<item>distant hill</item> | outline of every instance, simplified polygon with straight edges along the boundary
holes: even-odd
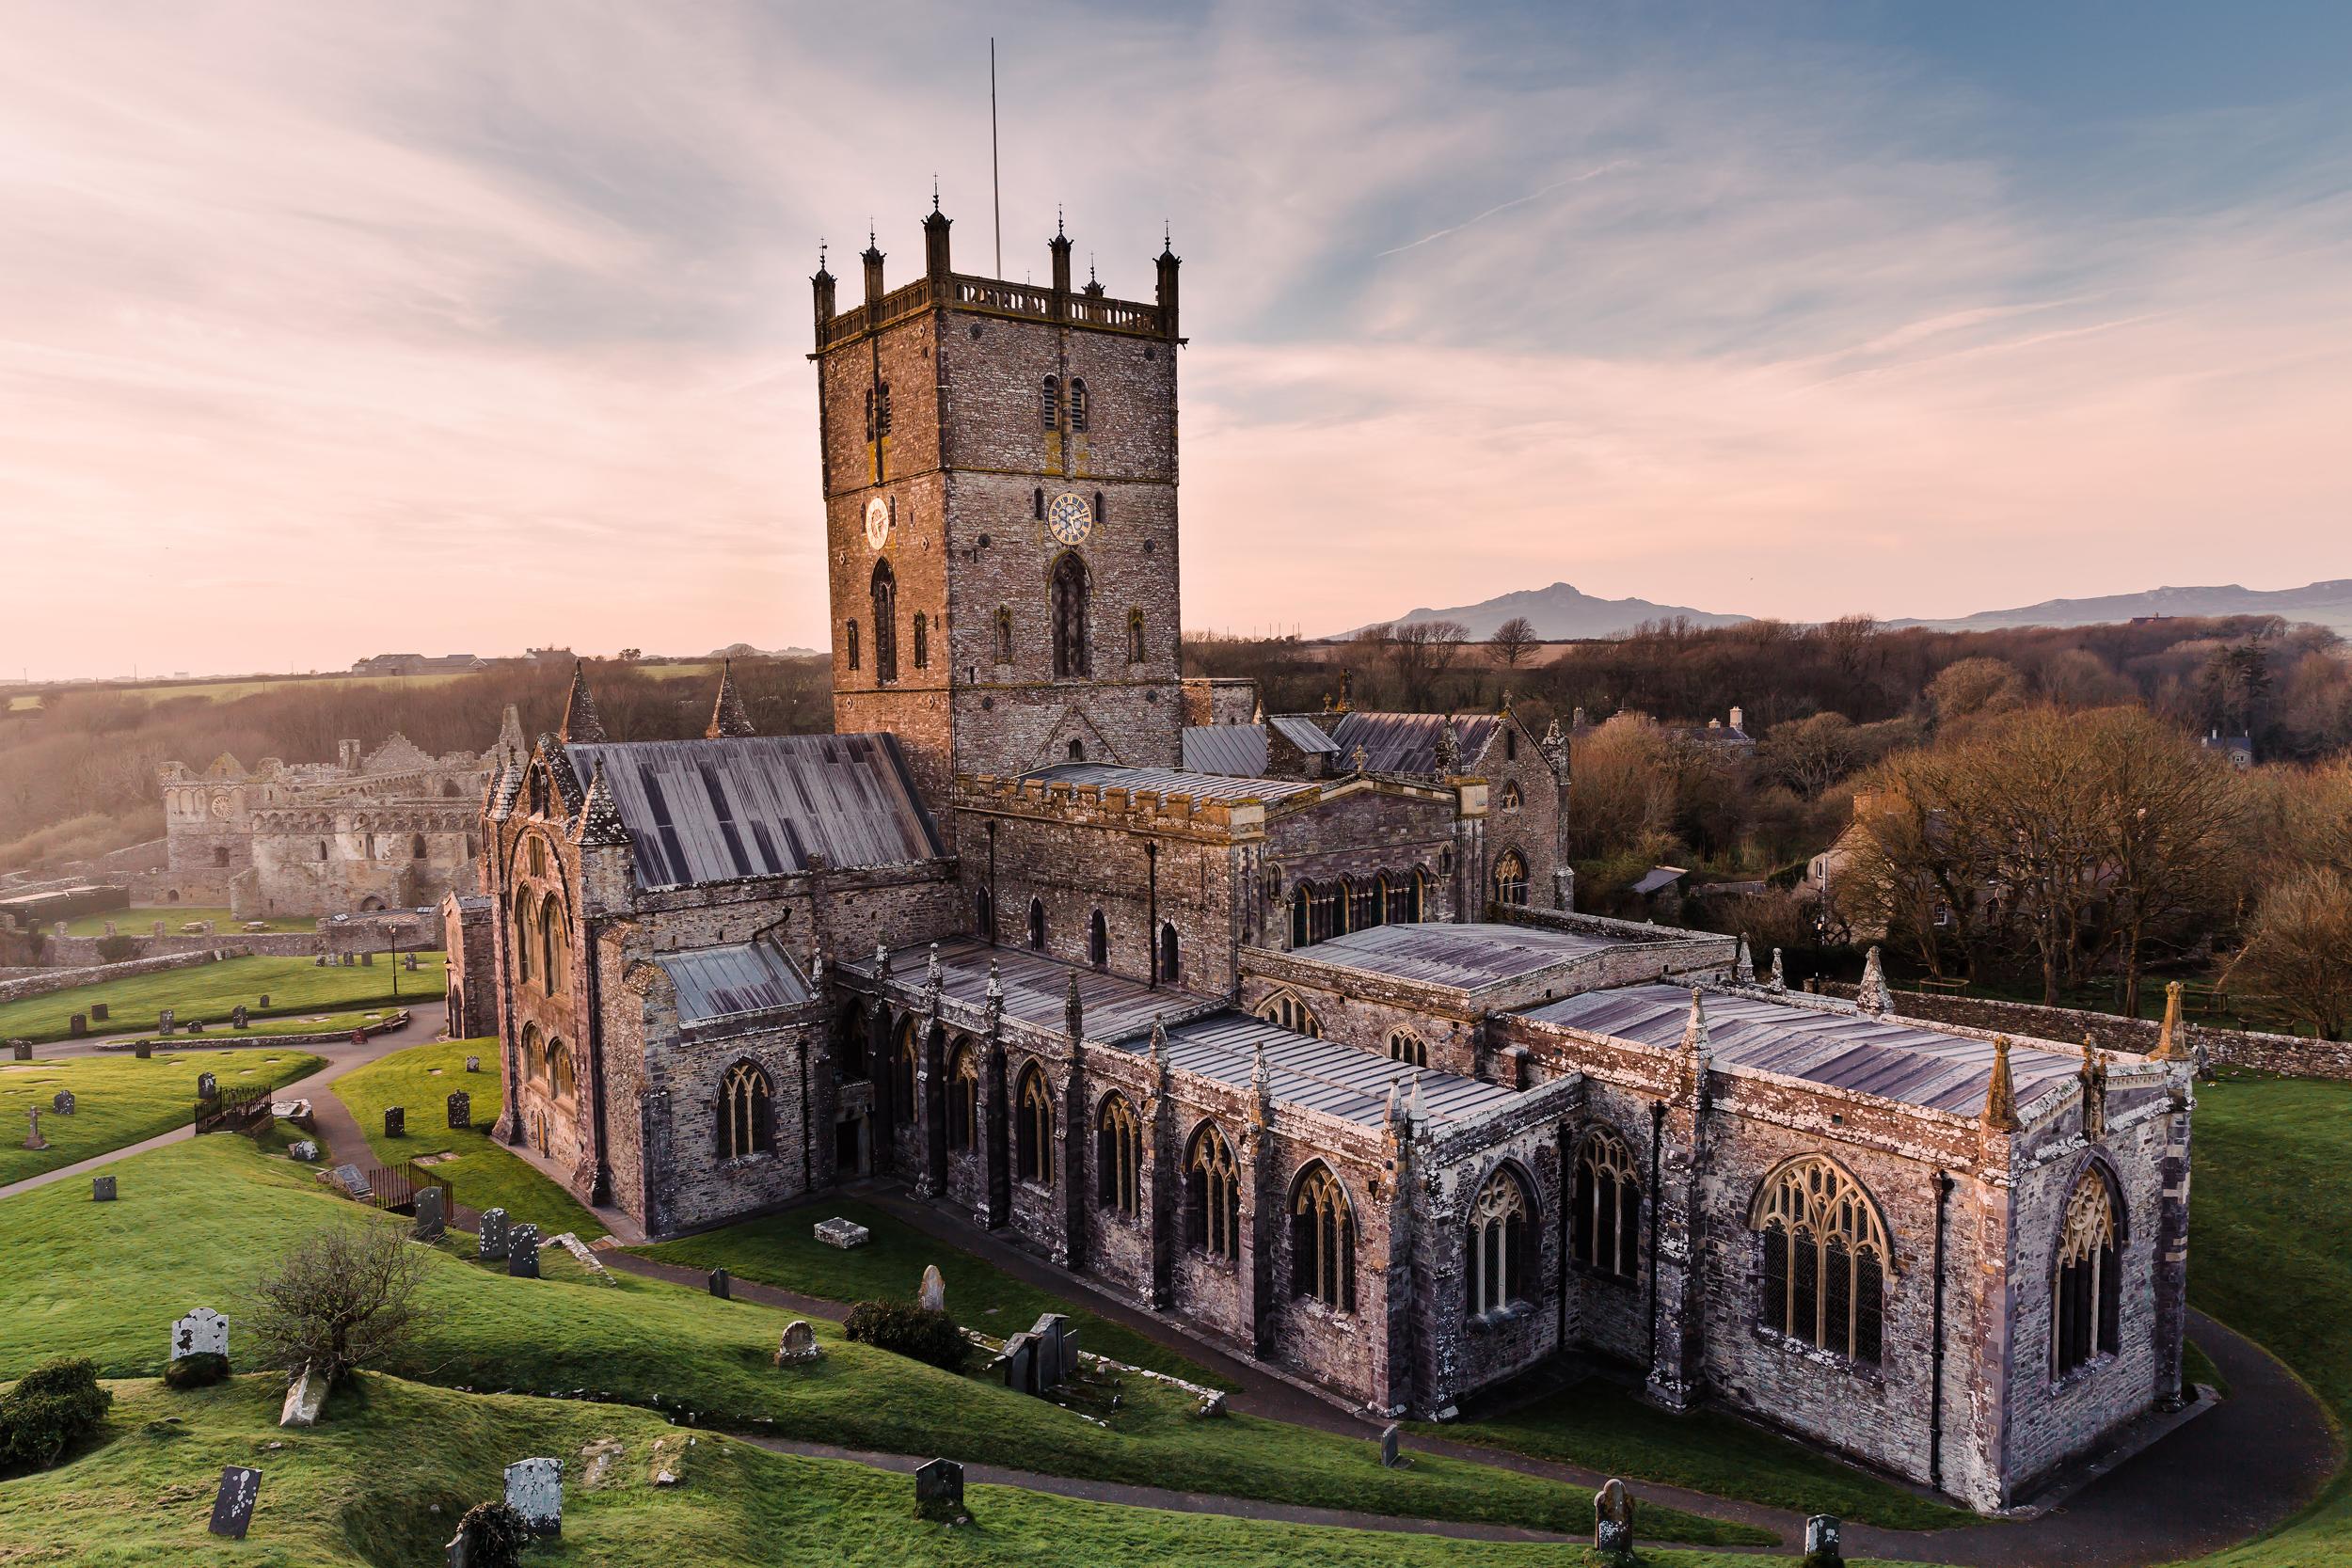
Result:
[[[1546,588],[1513,592],[1476,604],[1439,610],[1420,608],[1395,619],[1399,625],[1447,619],[1464,624],[1473,639],[1489,638],[1502,624],[1516,616],[1524,616],[1534,625],[1537,638],[1551,640],[1604,638],[1627,632],[1643,623],[1679,617],[1702,626],[1734,626],[1753,619],[1744,615],[1709,612],[1681,606],[1663,605],[1639,598],[1607,599],[1586,594],[1564,581]]]
[[[2249,590],[2237,584],[2204,587],[2163,587],[2139,593],[2074,599],[2058,598],[2021,608],[1982,611],[1963,618],[1943,620],[1916,619],[1894,621],[1889,625],[1946,630],[1973,630],[2029,626],[2062,627],[2121,622],[2148,616],[2213,617],[2242,615],[2278,615],[2291,622],[2318,624],[2352,637],[2352,578],[2314,582],[2304,587],[2271,591]]]

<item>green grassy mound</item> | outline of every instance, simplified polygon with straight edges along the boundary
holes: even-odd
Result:
[[[243,1003],[254,1019],[434,1003],[445,993],[445,954],[420,954],[420,971],[411,974],[380,954],[374,966],[317,966],[308,958],[247,957],[76,988],[0,1005],[0,1039],[25,1038],[43,1043],[68,1037],[70,1017],[101,1001],[109,1005],[111,1018],[90,1025],[94,1036],[152,1029],[162,1008],[172,1008],[179,1022],[198,1020],[225,1028],[231,1007]],[[267,1009],[258,1004],[262,993],[272,998]]]
[[[602,1223],[565,1191],[499,1143],[490,1132],[501,1104],[501,1055],[496,1038],[428,1043],[396,1052],[337,1078],[331,1089],[351,1111],[379,1160],[385,1164],[451,1152],[458,1157],[431,1168],[453,1182],[458,1202],[477,1211],[504,1207],[513,1221],[536,1224],[545,1237],[569,1230],[589,1242],[607,1234]],[[447,1128],[447,1096],[460,1089],[470,1094],[473,1127],[463,1131]],[[405,1108],[405,1136],[396,1140],[383,1136],[383,1111],[394,1104]],[[468,1055],[479,1056],[484,1070],[469,1074],[463,1068]]]
[[[275,1088],[324,1067],[322,1058],[297,1052],[256,1049],[230,1052],[175,1050],[143,1061],[128,1056],[73,1056],[23,1063],[0,1062],[0,1125],[9,1135],[0,1142],[0,1183],[11,1182],[124,1147],[191,1122],[199,1072],[213,1071],[224,1091],[262,1084]],[[41,1108],[41,1134],[53,1147],[42,1152],[19,1148],[27,1121],[26,1107]],[[56,1116],[50,1108],[58,1090],[71,1090],[77,1099],[73,1116]]]

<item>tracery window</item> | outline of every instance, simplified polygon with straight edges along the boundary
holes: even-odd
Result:
[[[1260,1006],[1257,1016],[1288,1031],[1315,1037],[1322,1037],[1321,1027],[1311,1012],[1300,999],[1291,992],[1283,991],[1265,999]]]
[[[1053,638],[1054,674],[1057,678],[1082,678],[1091,673],[1088,633],[1089,578],[1085,563],[1074,551],[1064,553],[1055,565],[1052,578]]]
[[[978,1075],[974,1053],[968,1045],[959,1044],[952,1055],[947,1069],[948,1087],[946,1107],[946,1144],[951,1151],[963,1151],[973,1147],[975,1128],[978,1121]]]
[[[2096,1168],[2085,1171],[2064,1211],[2060,1226],[2054,1320],[2055,1370],[2061,1376],[2101,1356],[2116,1354],[2120,1341],[2120,1254],[2113,1192]]]
[[[541,1039],[536,1024],[525,1023],[519,1043],[521,1076],[527,1081],[536,1081],[544,1075],[544,1053],[541,1048]]]
[[[1472,1315],[1501,1310],[1516,1298],[1525,1296],[1534,1270],[1531,1245],[1533,1206],[1519,1179],[1506,1166],[1498,1168],[1482,1187],[1472,1206],[1469,1240],[1468,1285]]]
[[[888,683],[896,680],[898,675],[896,643],[895,575],[887,560],[878,560],[873,570],[870,586],[872,610],[875,674],[878,682]]]
[[[1429,1064],[1427,1042],[1412,1030],[1407,1028],[1399,1028],[1391,1032],[1387,1039],[1389,1053],[1392,1060],[1420,1068],[1427,1068]]]
[[[1841,1168],[1824,1156],[1807,1156],[1789,1162],[1766,1180],[1756,1199],[1750,1224],[1762,1234],[1763,1287],[1759,1308],[1763,1326],[1863,1363],[1876,1365],[1881,1358],[1884,1281],[1891,1252],[1882,1220],[1864,1188]]]
[[[1311,1298],[1336,1311],[1351,1312],[1355,1309],[1354,1241],[1352,1216],[1343,1189],[1328,1167],[1317,1161],[1307,1167],[1295,1187],[1291,1206],[1292,1294]]]
[[[1052,1184],[1053,1163],[1051,1149],[1054,1117],[1050,1092],[1043,1073],[1033,1061],[1022,1070],[1016,1101],[1015,1133],[1015,1173],[1021,1180],[1047,1186]]]
[[[1028,913],[1028,943],[1033,950],[1043,951],[1045,944],[1045,911],[1041,899],[1033,897]]]
[[[728,1069],[723,1077],[717,1110],[717,1151],[719,1159],[725,1160],[767,1150],[771,1146],[770,1114],[771,1085],[765,1071],[750,1062],[739,1062]]]
[[[563,910],[556,899],[548,897],[539,905],[540,939],[542,957],[541,981],[547,995],[555,996],[564,993],[568,960]]]
[[[517,986],[528,985],[532,978],[532,951],[534,944],[534,898],[526,890],[518,898],[515,911],[515,926],[513,952]]]
[[[1497,861],[1494,873],[1494,898],[1500,904],[1524,907],[1528,902],[1528,872],[1525,861],[1517,850],[1508,850]]]
[[[1098,1200],[1103,1206],[1131,1217],[1139,1216],[1139,1171],[1141,1149],[1141,1125],[1136,1112],[1124,1097],[1115,1092],[1104,1097],[1098,1120]]]
[[[1518,811],[1523,807],[1523,795],[1517,782],[1506,782],[1501,793],[1501,808],[1507,811]]]
[[[1098,909],[1091,914],[1089,943],[1089,955],[1090,965],[1099,970],[1106,968],[1108,957],[1108,940],[1106,920],[1102,911]]]
[[[1642,1191],[1634,1157],[1625,1139],[1611,1128],[1597,1128],[1586,1136],[1579,1150],[1575,1176],[1572,1245],[1575,1261],[1588,1268],[1629,1280],[1639,1276],[1639,1241]]]
[[[1240,1180],[1237,1165],[1229,1145],[1213,1123],[1203,1122],[1194,1134],[1186,1157],[1186,1243],[1193,1250],[1229,1260],[1239,1258]]]

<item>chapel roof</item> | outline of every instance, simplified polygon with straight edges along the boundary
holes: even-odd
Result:
[[[1300,1034],[1244,1012],[1229,1010],[1171,1025],[1168,1031],[1169,1067],[1238,1088],[1250,1085],[1258,1051],[1263,1049],[1267,1066],[1269,1090],[1277,1103],[1313,1111],[1363,1126],[1379,1127],[1385,1119],[1391,1085],[1402,1099],[1411,1098],[1417,1082],[1421,1107],[1432,1121],[1442,1123],[1476,1116],[1511,1102],[1518,1095],[1499,1085],[1437,1069],[1417,1068],[1352,1045]],[[1120,1042],[1125,1049],[1149,1050],[1149,1037]]]
[[[1329,733],[1343,758],[1351,760],[1359,746],[1366,753],[1365,769],[1374,772],[1427,774],[1436,771],[1438,736],[1448,721],[1454,724],[1466,766],[1479,757],[1503,720],[1494,713],[1445,716],[1438,714],[1356,711],[1346,714]]]
[[[1053,765],[1023,775],[1024,779],[1039,779],[1050,784],[1111,787],[1225,801],[1271,800],[1321,788],[1319,782],[1240,777],[1167,768],[1137,768],[1100,762],[1073,762]]]
[[[1292,957],[1344,966],[1404,980],[1472,990],[1630,944],[1624,940],[1517,925],[1424,922],[1390,924],[1368,927],[1295,950]]]
[[[767,942],[751,942],[656,954],[652,961],[664,971],[676,990],[678,1022],[687,1027],[709,1024],[723,1020],[795,1006],[811,1000],[811,990],[789,958]]]
[[[1305,754],[1331,756],[1339,752],[1338,744],[1311,720],[1300,716],[1273,716],[1263,724],[1221,724],[1186,727],[1182,733],[1183,766],[1189,770],[1247,777],[1263,776],[1269,765],[1269,732],[1278,733]]]

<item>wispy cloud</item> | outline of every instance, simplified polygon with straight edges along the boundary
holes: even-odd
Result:
[[[1375,259],[1383,259],[1415,249],[1453,235],[1502,213],[1537,200],[1555,192],[1629,166],[1629,160],[1613,160],[1609,163],[1560,181],[1554,182],[1526,195],[1494,205],[1454,225],[1441,229],[1404,245],[1376,252]]]

